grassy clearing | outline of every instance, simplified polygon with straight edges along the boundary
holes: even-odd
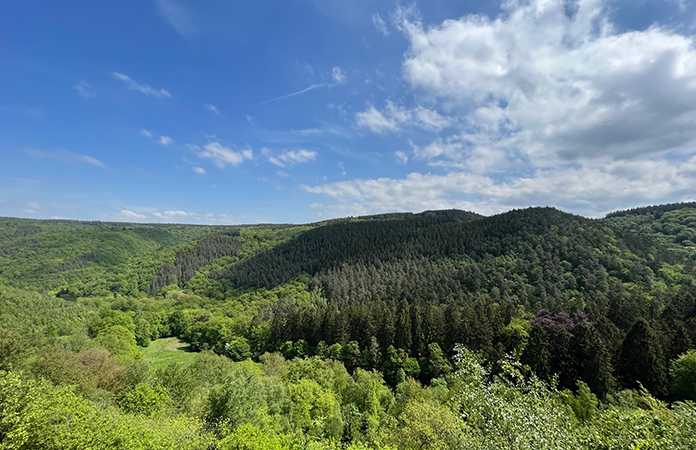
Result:
[[[190,345],[176,337],[169,337],[171,338],[158,339],[152,342],[147,348],[143,349],[144,359],[152,364],[155,369],[165,366],[172,362],[177,362],[181,364],[188,365],[192,363],[198,353],[192,351]]]

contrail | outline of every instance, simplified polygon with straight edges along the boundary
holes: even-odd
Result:
[[[302,90],[289,94],[268,100],[264,101],[258,104],[265,104],[279,100],[292,97],[298,95],[305,93],[318,88],[323,87],[327,84],[326,83],[323,83],[319,84],[313,84],[306,88]]]

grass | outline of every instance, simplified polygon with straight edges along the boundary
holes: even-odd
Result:
[[[152,341],[148,347],[143,349],[144,359],[150,363],[154,369],[166,366],[172,362],[176,362],[185,365],[191,364],[194,360],[197,354],[196,352],[192,351],[190,345],[176,337],[160,339]]]

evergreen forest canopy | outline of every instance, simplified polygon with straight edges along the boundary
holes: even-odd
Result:
[[[696,203],[681,203],[614,212],[601,219],[590,219],[547,208],[527,208],[488,217],[456,210],[357,217],[300,225],[207,226],[85,222],[0,218],[0,449],[82,449],[86,448],[239,449],[696,449]]]

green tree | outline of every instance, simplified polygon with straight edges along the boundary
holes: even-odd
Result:
[[[563,392],[565,401],[572,409],[577,419],[583,422],[591,421],[597,414],[597,408],[599,403],[597,398],[591,391],[587,384],[579,380],[577,384],[578,388],[577,394],[573,395],[570,391]]]
[[[289,447],[284,446],[281,439],[276,435],[272,433],[264,431],[257,427],[251,424],[243,424],[238,427],[228,436],[219,443],[217,448],[221,450],[285,450]]]
[[[115,325],[101,330],[93,342],[97,345],[106,348],[113,355],[120,360],[124,361],[133,359],[142,358],[142,354],[137,345],[133,332],[124,326],[119,325]]]
[[[428,350],[424,373],[429,379],[439,377],[447,374],[452,371],[452,367],[443,351],[437,343],[432,343],[428,345]]]
[[[667,393],[667,371],[662,348],[656,334],[645,319],[638,319],[628,332],[621,347],[620,362],[620,367],[623,380],[625,386],[636,389],[639,382],[654,395],[664,397]]]
[[[676,400],[690,400],[696,402],[696,350],[692,350],[682,355],[676,360],[672,362],[670,371],[672,380],[670,387],[671,396]]]
[[[548,380],[551,374],[551,355],[549,349],[549,344],[546,332],[542,326],[537,324],[533,326],[530,331],[527,345],[525,347],[522,357],[522,362],[530,367],[538,377],[544,380]]]
[[[139,383],[121,399],[119,403],[123,410],[127,412],[149,416],[160,414],[166,406],[169,400],[166,389],[159,385],[153,386],[146,383]]]

